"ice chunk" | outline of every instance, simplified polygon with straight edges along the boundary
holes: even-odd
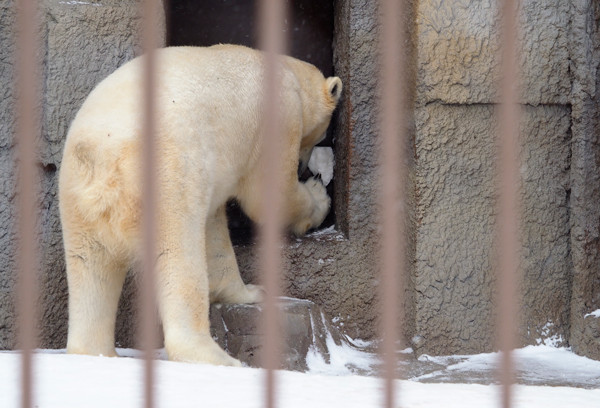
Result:
[[[315,147],[312,152],[308,165],[308,167],[313,174],[316,175],[320,174],[324,185],[327,186],[333,178],[334,158],[333,151],[331,147]]]

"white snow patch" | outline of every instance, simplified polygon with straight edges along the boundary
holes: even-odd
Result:
[[[308,351],[306,357],[306,361],[309,372],[314,374],[341,375],[353,375],[357,370],[370,371],[376,360],[375,355],[358,348],[353,344],[343,341],[338,345],[334,340],[329,330],[327,330],[327,336],[325,340],[326,345],[329,356],[329,364],[315,346],[317,340],[315,330],[313,330],[313,342]],[[321,312],[321,320],[323,325],[327,328],[327,323],[324,314]],[[312,328],[316,327],[311,313],[310,318]],[[366,344],[365,341],[360,343]]]
[[[277,298],[281,301],[291,302],[296,303],[306,303],[313,304],[313,302],[307,299],[303,299],[285,296],[280,296]]]
[[[592,316],[590,317],[600,318],[600,309],[598,309],[594,311],[585,315],[584,318],[584,319],[590,316]]]
[[[536,339],[537,345],[544,345],[554,347],[560,347],[565,344],[564,340],[561,335],[555,334],[550,336],[551,329],[555,326],[553,322],[548,322],[541,328],[541,333],[543,337]]]
[[[358,348],[364,349],[372,347],[374,347],[375,343],[374,341],[368,341],[360,339],[354,339],[346,335],[345,337],[348,342],[354,346]]]
[[[87,5],[99,7],[101,4],[84,1],[77,1],[71,0],[73,1],[63,1],[59,2],[59,4],[76,5]]]
[[[319,241],[323,238],[325,238],[329,241],[330,240],[344,241],[344,235],[335,230],[335,225],[332,225],[326,228],[314,231],[306,235],[306,237],[315,238]],[[301,242],[302,240],[300,239],[296,242]]]
[[[566,348],[557,348],[545,345],[529,346],[512,351],[516,370],[519,376],[532,380],[539,379],[549,381],[555,380],[559,381],[563,380],[578,383],[584,383],[591,379],[597,381],[600,376],[600,362],[584,357],[576,355]],[[446,367],[444,369],[412,378],[411,380],[418,381],[438,377],[446,371],[465,372],[492,372],[497,369],[500,357],[500,352],[473,355],[437,356],[420,355],[418,359],[422,361],[430,361]]]
[[[320,236],[333,234],[337,232],[334,225],[332,225],[328,227],[323,229],[312,232],[309,234],[308,235],[308,236],[313,237],[320,237]]]
[[[327,186],[333,178],[334,162],[334,155],[331,147],[314,147],[307,166],[314,175],[320,175],[324,185]]]
[[[115,358],[68,355],[60,353],[40,352],[34,356],[34,406],[49,408],[82,407],[91,408],[127,408],[143,406],[143,362],[135,358]],[[184,408],[198,406],[217,408],[243,407],[254,408],[264,407],[265,370],[260,369],[224,367],[163,361],[156,361],[156,407],[161,408]],[[276,371],[277,406],[281,408],[314,408],[339,406],[360,408],[381,406],[383,383],[380,378],[351,375],[343,377]],[[394,384],[398,398],[397,406],[428,408],[474,408],[499,406],[500,389],[496,386],[465,384],[428,384],[396,380]],[[562,408],[566,407],[593,408],[600,406],[600,391],[564,387],[514,386],[513,408]],[[16,352],[0,352],[0,407],[18,408],[20,396],[20,354]]]
[[[327,258],[325,259],[319,258],[317,261],[319,265],[330,264],[336,261],[332,258]]]
[[[329,363],[327,363],[321,354],[312,346],[307,353],[306,360],[309,372],[313,374],[323,374],[337,376],[345,376],[352,375],[358,370],[367,372],[371,370],[376,361],[375,355],[366,352],[355,347],[343,341],[341,345],[337,345],[329,332],[326,339],[326,343],[329,353]]]

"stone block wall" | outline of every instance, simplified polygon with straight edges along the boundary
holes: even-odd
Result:
[[[57,197],[57,184],[64,140],[70,123],[86,97],[98,82],[124,63],[140,53],[139,40],[140,17],[137,2],[123,2],[116,0],[100,0],[80,2],[52,0],[46,0],[39,3],[40,37],[39,58],[42,95],[41,112],[42,129],[38,142],[38,162],[40,182],[39,209],[41,265],[38,277],[40,295],[37,301],[40,315],[40,347],[65,347],[67,328],[67,289]],[[0,246],[1,250],[0,275],[0,348],[14,348],[15,322],[13,295],[15,280],[14,231],[15,209],[13,117],[14,91],[13,87],[14,39],[14,2],[3,0],[0,5],[0,80],[2,84],[0,92],[0,161],[2,166],[0,188]],[[164,28],[164,15],[158,21]]]
[[[600,69],[600,4],[592,0],[575,0],[572,4],[570,41],[572,82],[572,122],[571,209],[570,219],[571,235],[571,252],[573,267],[570,324],[571,328],[570,344],[577,353],[600,359],[599,319],[586,315],[600,308],[600,148]]]
[[[416,177],[418,226],[417,231],[416,273],[417,349],[434,354],[465,351],[476,352],[487,350],[494,343],[495,303],[494,239],[497,193],[496,166],[497,125],[494,112],[498,102],[497,87],[500,69],[499,52],[499,18],[494,1],[420,1],[416,22],[418,31],[418,67],[416,121]],[[559,1],[526,1],[522,2],[520,10],[521,72],[520,90],[521,114],[521,204],[522,246],[520,310],[520,344],[530,344],[543,336],[558,335],[568,342],[571,276],[569,210],[571,152],[569,52],[569,4]]]
[[[2,348],[8,348],[13,345],[14,319],[13,289],[15,284],[15,277],[13,273],[16,267],[13,253],[15,249],[15,231],[14,227],[15,211],[12,204],[14,200],[15,183],[14,160],[14,143],[11,137],[15,130],[13,119],[14,112],[13,108],[14,86],[12,79],[14,75],[13,58],[15,47],[12,38],[11,28],[14,23],[14,14],[12,10],[12,2],[0,2],[0,49],[4,50],[0,54],[0,106],[0,223],[0,294],[0,344]]]
[[[494,1],[434,0],[419,2],[417,17],[418,56],[417,105],[415,112],[417,244],[415,273],[416,347],[419,351],[433,354],[489,350],[494,344],[494,218],[496,214],[495,141],[497,125],[493,113],[499,100],[496,88],[499,76],[499,21]],[[521,168],[521,225],[522,243],[519,303],[519,344],[534,344],[550,337],[582,354],[597,357],[600,351],[600,339],[591,335],[593,324],[583,318],[600,305],[600,272],[598,264],[599,195],[598,156],[598,44],[599,6],[590,0],[572,2],[523,0],[520,4],[520,38]]]
[[[440,354],[491,351],[495,346],[495,315],[494,238],[497,192],[495,179],[497,82],[499,75],[498,13],[493,0],[414,0],[408,13],[409,40],[406,44],[414,119],[410,126],[407,203],[408,211],[403,325],[405,337],[418,353]],[[522,0],[520,8],[521,38],[521,167],[522,245],[519,344],[533,344],[552,335],[582,354],[600,357],[599,340],[586,315],[600,307],[600,221],[599,122],[600,7],[593,0]],[[320,305],[340,329],[352,337],[375,338],[378,324],[377,273],[378,260],[377,197],[377,46],[378,24],[376,2],[365,0],[338,0],[334,2],[333,67],[344,82],[344,95],[334,121],[336,231],[289,240],[284,249],[284,288],[287,295],[311,300]],[[96,83],[139,52],[138,41],[139,17],[137,1],[97,0],[82,2],[45,0],[41,8],[43,111],[39,164],[41,178],[40,211],[42,266],[40,273],[41,347],[63,347],[66,338],[67,292],[56,198],[56,183],[63,141],[69,124],[83,100]],[[0,339],[0,348],[14,348],[14,243],[13,66],[12,1],[0,2],[0,81],[8,86],[0,87]],[[116,336],[121,347],[131,345],[135,326],[134,281],[130,278],[124,291]],[[245,280],[258,281],[254,246],[235,248]]]

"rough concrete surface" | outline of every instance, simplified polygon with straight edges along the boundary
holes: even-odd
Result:
[[[574,345],[575,351],[592,359],[600,360],[600,317],[589,314],[584,315],[583,324],[580,329],[582,332],[577,334],[578,338]]]
[[[573,275],[570,322],[571,326],[570,344],[576,353],[597,358],[600,338],[589,329],[590,319],[583,319],[586,314],[600,307],[600,151],[598,147],[600,143],[600,72],[598,68],[600,64],[600,3],[590,0],[579,0],[571,2],[571,54],[573,82],[572,95],[572,128],[571,209],[570,219],[571,233],[571,250],[573,266]]]
[[[103,1],[76,2],[47,0],[39,4],[41,27],[39,54],[43,61],[40,74],[42,78],[42,129],[38,145],[38,163],[40,183],[39,200],[41,265],[38,280],[40,292],[38,303],[40,318],[40,347],[61,347],[65,345],[67,325],[67,292],[60,223],[58,214],[57,183],[63,144],[69,124],[85,98],[98,82],[140,51],[137,33],[140,21],[137,2]],[[14,239],[14,177],[12,171],[13,123],[12,108],[14,103],[12,69],[14,54],[13,23],[13,2],[1,2],[0,6],[1,82],[10,86],[2,86],[0,134],[0,162],[4,168],[0,193],[0,244],[3,261],[0,265],[0,348],[14,348],[14,317],[12,295],[14,288]]]
[[[416,312],[417,336],[415,343],[417,351],[432,354],[486,351],[494,344],[494,242],[497,193],[495,178],[496,153],[494,107],[489,105],[453,105],[431,104],[416,110],[417,182],[417,207]],[[552,326],[551,334],[567,338],[571,266],[569,256],[568,200],[567,194],[570,158],[569,110],[561,106],[524,108],[521,130],[522,136],[522,241],[523,245],[520,308],[520,342],[530,344],[542,336],[542,328]]]
[[[417,87],[419,104],[437,101],[448,103],[481,103],[498,102],[497,84],[500,70],[499,47],[500,28],[497,2],[493,0],[421,0],[419,4],[417,18],[419,54],[418,58],[419,70]],[[522,0],[520,9],[521,77],[521,98],[524,103],[535,104],[566,104],[570,93],[569,60],[569,2],[558,0],[541,1],[535,0]]]
[[[416,174],[417,217],[416,294],[416,336],[413,341],[416,352],[431,354],[439,354],[447,350],[451,353],[464,347],[466,352],[483,351],[493,341],[492,322],[492,303],[493,278],[490,252],[493,241],[493,200],[494,154],[491,131],[491,108],[487,106],[449,106],[432,104],[416,110],[416,126],[417,165]]]
[[[11,28],[14,20],[14,15],[11,2],[0,2],[0,55],[0,209],[0,344],[0,348],[6,348],[12,345],[14,314],[14,309],[12,292],[15,284],[15,277],[12,272],[15,268],[14,249],[15,233],[14,228],[15,210],[12,205],[14,198],[15,185],[14,158],[14,143],[11,137],[15,129],[13,119],[14,109],[13,111],[14,86],[13,81],[14,69],[12,56],[15,49]]]
[[[455,352],[465,347],[472,352],[487,350],[494,346],[494,284],[493,259],[495,203],[495,127],[492,114],[494,103],[498,102],[497,83],[499,75],[499,16],[494,1],[446,0],[420,1],[417,15],[418,53],[416,164],[417,226],[416,283],[416,349],[429,353]],[[519,343],[531,344],[541,337],[559,336],[566,345],[570,336],[571,289],[573,280],[571,205],[572,161],[581,160],[572,153],[571,105],[572,71],[571,53],[575,52],[589,58],[589,45],[573,51],[571,27],[574,16],[589,13],[584,6],[577,12],[570,3],[557,0],[545,2],[524,0],[520,7],[520,53],[522,118],[521,135],[522,216],[521,221],[522,245]],[[581,32],[581,38],[588,38],[593,19],[584,18],[588,25],[587,35]],[[590,66],[581,68],[581,76],[589,80]],[[584,188],[597,188],[595,183]]]
[[[521,175],[522,179],[521,224],[522,243],[520,292],[521,312],[519,316],[521,323],[519,338],[520,345],[533,344],[540,338],[560,336],[560,345],[567,345],[569,337],[569,318],[572,272],[573,265],[570,255],[570,230],[569,221],[571,153],[570,110],[568,106],[552,105],[542,105],[535,107],[523,106],[521,130]]]

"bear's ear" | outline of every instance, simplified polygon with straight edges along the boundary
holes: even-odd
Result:
[[[339,77],[330,77],[326,79],[326,81],[327,89],[329,94],[337,106],[337,104],[340,98],[342,90],[342,82]]]

